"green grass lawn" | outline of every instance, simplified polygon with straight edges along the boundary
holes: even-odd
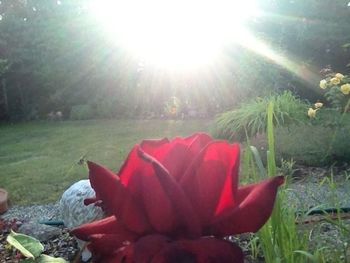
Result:
[[[186,121],[156,120],[141,121],[137,120],[97,120],[95,121],[39,122],[0,126],[0,187],[8,189],[11,203],[24,205],[31,204],[55,202],[59,199],[65,189],[75,182],[88,176],[85,166],[78,165],[79,158],[85,154],[88,160],[92,160],[117,171],[133,145],[145,138],[151,138],[172,137],[178,135],[185,136],[197,131],[208,131],[211,120],[190,120]]]

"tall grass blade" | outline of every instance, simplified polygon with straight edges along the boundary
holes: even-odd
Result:
[[[254,146],[250,146],[250,149],[253,155],[255,161],[258,168],[259,174],[261,178],[261,179],[266,178],[266,171],[261,158],[259,153],[256,147]]]
[[[259,240],[262,248],[262,252],[264,256],[265,262],[270,263],[282,262],[285,263],[300,263],[307,262],[305,255],[301,255],[300,253],[295,253],[295,251],[307,251],[306,237],[298,234],[295,224],[295,211],[289,207],[282,207],[285,199],[285,190],[282,186],[276,198],[274,209],[269,220],[265,225],[258,233]],[[268,139],[267,164],[267,173],[269,177],[276,175],[276,169],[274,137],[273,127],[275,114],[274,111],[274,103],[270,102],[267,107],[267,126],[266,130]]]

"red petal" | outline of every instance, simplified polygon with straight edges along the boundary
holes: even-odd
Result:
[[[147,263],[151,262],[152,259],[157,253],[171,242],[171,240],[165,236],[161,235],[150,235],[139,239],[133,246],[134,256],[133,261],[139,263]]]
[[[143,141],[140,146],[144,152],[151,156],[157,160],[168,170],[170,175],[174,177],[178,180],[182,177],[185,170],[189,166],[193,159],[199,151],[203,149],[205,145],[209,143],[212,139],[209,135],[202,133],[197,133],[185,138],[177,137],[170,141],[170,142],[165,139],[160,141],[146,140]]]
[[[113,252],[113,254],[99,255],[95,257],[93,257],[92,262],[97,263],[135,263],[133,260],[133,252],[132,248],[133,248],[130,244],[129,246],[125,246],[120,248],[116,251]]]
[[[129,155],[125,165],[121,170],[121,174],[120,175],[121,179],[126,186],[128,190],[142,206],[153,228],[159,233],[169,233],[173,228],[176,220],[174,208],[166,193],[155,174],[154,170],[151,164],[141,158],[138,153],[139,149],[138,147],[134,147]]]
[[[110,263],[136,263],[134,260],[134,247],[131,243],[131,245],[120,248],[114,255],[113,261],[107,262]],[[100,262],[95,262],[98,263],[105,263],[105,261],[98,261]]]
[[[208,144],[207,146],[196,158],[186,172],[180,183],[186,194],[190,200],[200,219],[203,226],[210,225],[216,214],[218,214],[223,210],[234,205],[238,184],[239,152],[239,145],[235,144],[231,145],[223,141],[218,141]]]
[[[96,200],[102,200],[105,204],[105,208],[107,209],[107,213],[113,214],[117,214],[117,211],[120,211],[122,204],[125,193],[126,195],[126,190],[124,186],[120,182],[119,177],[111,171],[99,165],[92,162],[88,162],[89,173],[89,177],[92,188],[96,191]],[[85,201],[89,203],[95,199],[91,198]]]
[[[167,144],[169,144],[169,140],[166,138],[162,139],[156,140],[158,139],[143,140],[140,145],[143,150],[149,154],[153,156],[154,156],[159,149],[160,148],[164,145]]]
[[[213,224],[211,229],[210,234],[224,236],[238,234],[248,232],[256,232],[263,226],[270,216],[272,211],[278,187],[284,182],[283,176],[277,176],[255,184],[248,185],[239,189],[238,192],[238,205],[230,211],[225,211],[220,215],[217,218]]]
[[[119,171],[118,174],[123,185],[125,185],[128,189],[130,192],[134,193],[138,190],[138,186],[136,189],[132,188],[129,184],[129,182],[135,174],[137,174],[140,169],[142,169],[142,164],[139,159],[137,153],[139,146],[135,145],[131,150],[122,166]]]
[[[197,154],[206,147],[206,145],[213,141],[213,140],[208,134],[204,133],[196,133],[191,136],[184,139],[190,142],[189,145],[189,150],[193,157],[192,159],[194,159]]]
[[[91,184],[96,193],[96,198],[103,200],[103,207],[106,209],[107,213],[116,215],[125,225],[128,229],[137,233],[144,233],[149,231],[150,227],[145,214],[141,207],[126,188],[120,181],[117,175],[107,169],[92,162],[88,162],[89,172],[89,176]]]
[[[91,197],[89,198],[85,198],[84,201],[84,205],[88,206],[89,205],[95,203],[97,203],[99,200],[95,197]]]
[[[217,239],[213,238],[201,238],[203,239],[191,240],[183,240],[171,243],[158,253],[153,259],[150,263],[167,263],[188,262],[205,263],[209,262],[214,263],[244,263],[244,256],[242,251],[239,247],[234,244],[227,241]]]
[[[137,235],[134,233],[126,229],[121,223],[121,222],[116,219],[114,215],[109,217],[105,218],[94,222],[85,224],[73,229],[71,232],[74,235],[78,238],[82,240],[88,241],[90,236],[96,234],[116,234],[123,237],[124,240],[132,241],[136,239]]]
[[[155,172],[156,177],[162,188],[166,196],[164,198],[170,201],[173,208],[173,220],[174,220],[172,228],[167,232],[175,236],[189,237],[194,238],[201,236],[201,228],[198,217],[195,213],[190,203],[179,184],[175,180],[159,162],[150,156],[145,153],[140,149],[139,152],[140,156],[146,161],[152,164]]]
[[[144,147],[144,142],[140,145],[143,151],[150,155],[161,163],[169,172],[175,179],[181,176],[185,166],[186,166],[187,162],[186,158],[186,154],[188,150],[188,146],[187,145],[182,138],[176,138],[170,142],[172,143],[165,144],[160,147],[155,151],[151,154],[146,151]]]
[[[90,241],[88,245],[88,248],[91,252],[94,258],[94,263],[99,258],[102,256],[112,255],[113,254],[120,248],[130,244],[127,240],[124,240],[123,236],[115,234],[98,234],[90,236]]]

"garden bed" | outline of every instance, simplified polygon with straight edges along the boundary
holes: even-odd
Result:
[[[349,170],[337,171],[337,175],[332,178],[325,175],[329,175],[329,170],[321,168],[305,167],[298,167],[286,192],[287,196],[286,202],[290,206],[294,206],[296,210],[303,211],[311,207],[315,207],[323,204],[320,208],[326,208],[333,207],[337,205],[343,207],[350,207],[350,192],[346,190],[350,188],[350,180],[346,176]],[[327,247],[330,254],[337,250],[341,249],[343,244],[350,241],[345,239],[336,226],[326,221],[321,217],[316,217],[316,220],[305,221],[298,224],[299,231],[306,231],[310,232],[310,247],[317,247],[322,246]],[[49,219],[54,220],[59,219],[59,207],[57,203],[52,204],[24,206],[13,206],[4,214],[0,216],[1,220],[5,220],[9,224],[14,219],[18,220],[12,225],[15,229],[24,222],[37,221],[44,219]],[[70,236],[67,229],[61,227],[61,235],[44,242],[45,249],[45,253],[57,257],[63,257],[67,260],[72,261],[76,256],[78,249],[75,240]],[[9,248],[5,240],[8,233],[8,228],[0,234],[0,258],[5,258],[5,261],[0,262],[17,262],[17,252]],[[264,262],[250,257],[251,252],[248,244],[250,235],[246,234],[231,239],[239,243],[245,251],[247,262]],[[343,223],[350,227],[350,220],[344,217]]]

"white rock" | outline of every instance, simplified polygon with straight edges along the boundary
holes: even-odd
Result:
[[[95,193],[90,184],[90,180],[82,180],[75,183],[71,186],[64,192],[60,201],[60,210],[62,219],[64,223],[67,228],[71,229],[80,225],[100,219],[105,216],[101,208],[91,204],[87,206],[84,205],[84,198],[94,197]],[[86,248],[83,252],[82,257],[83,261],[87,261],[91,256],[91,254]],[[78,240],[78,244],[81,249],[85,242]]]

